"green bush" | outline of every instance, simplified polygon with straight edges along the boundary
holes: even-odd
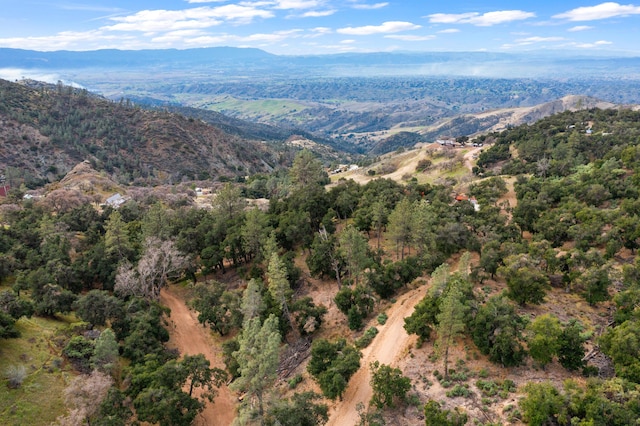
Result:
[[[368,346],[372,341],[378,333],[378,329],[375,327],[370,327],[360,338],[355,341],[355,345],[357,349],[362,349]]]
[[[303,378],[301,374],[298,374],[293,377],[294,378],[289,379],[288,384],[289,388],[292,389],[296,388],[297,385],[303,381]]]
[[[82,336],[74,336],[69,341],[63,350],[63,355],[67,357],[71,361],[75,368],[82,372],[90,372],[90,360],[94,353],[94,342],[85,338]]]
[[[446,396],[449,397],[463,397],[467,398],[471,396],[472,392],[468,389],[467,385],[456,384],[452,389],[446,392]]]

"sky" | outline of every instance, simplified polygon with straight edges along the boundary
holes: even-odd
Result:
[[[115,49],[127,50],[226,46],[259,48],[274,54],[297,55],[358,52],[417,51],[468,51],[515,52],[565,50],[578,54],[640,54],[640,4],[608,2],[541,0],[535,2],[518,0],[449,1],[441,2],[422,0],[397,1],[361,0],[249,0],[243,1],[205,0],[0,0],[0,46],[41,51]]]

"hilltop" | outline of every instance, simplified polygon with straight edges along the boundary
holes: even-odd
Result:
[[[0,160],[5,165],[5,174],[13,183],[25,182],[31,187],[54,181],[62,177],[81,161],[89,161],[95,170],[106,173],[119,183],[144,182],[166,183],[200,179],[233,179],[251,174],[271,171],[285,164],[288,157],[280,155],[259,136],[270,136],[270,140],[282,137],[281,144],[291,133],[273,131],[260,135],[261,128],[242,134],[228,123],[225,131],[196,118],[160,110],[144,109],[128,101],[112,101],[83,90],[61,85],[56,86],[27,81],[21,84],[0,80],[0,141],[1,145]]]

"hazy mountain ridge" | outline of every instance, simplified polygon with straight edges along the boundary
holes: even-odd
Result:
[[[397,133],[397,129],[420,134],[427,142],[441,137],[468,135],[515,120],[507,116],[498,118],[492,111],[507,108],[524,108],[554,101],[569,95],[583,95],[618,104],[640,104],[640,58],[625,56],[590,56],[558,51],[521,54],[486,52],[389,52],[294,56],[273,55],[258,49],[219,48],[126,51],[108,50],[81,52],[40,52],[12,49],[0,49],[0,74],[10,68],[13,76],[31,75],[71,82],[114,100],[130,99],[147,104],[181,106],[218,112],[243,122],[234,122],[196,110],[184,111],[187,115],[200,118],[236,135],[260,140],[285,139],[292,134],[299,134],[343,151],[363,153],[385,149],[378,146],[383,132]],[[285,128],[284,133],[266,126]]]
[[[110,49],[91,51],[50,51],[44,52],[4,48],[0,49],[0,67],[16,67],[48,69],[68,69],[101,67],[111,69],[137,67],[147,67],[164,70],[205,67],[212,69],[233,68],[243,70],[242,74],[261,73],[265,68],[274,71],[288,70],[284,75],[299,73],[306,76],[310,73],[317,76],[417,75],[454,75],[502,77],[565,77],[568,69],[573,70],[573,76],[616,75],[633,73],[636,77],[640,58],[626,56],[622,53],[616,56],[597,56],[579,55],[569,51],[536,51],[524,53],[482,52],[396,52],[344,53],[325,55],[302,55],[296,56],[274,55],[259,49],[250,48],[213,47],[192,49],[122,50]]]

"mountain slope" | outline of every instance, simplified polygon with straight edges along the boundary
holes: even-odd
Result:
[[[380,141],[372,148],[371,153],[376,154],[381,154],[393,151],[402,146],[412,146],[419,141],[430,142],[445,137],[471,136],[477,134],[504,130],[509,127],[518,126],[524,124],[532,124],[542,119],[562,112],[583,110],[595,108],[604,109],[612,109],[621,107],[613,103],[604,101],[589,96],[569,95],[556,100],[532,106],[494,109],[486,112],[471,114],[463,114],[441,120],[431,126],[425,127],[415,132],[399,132]]]
[[[116,103],[80,90],[60,85],[56,86],[37,84],[32,87],[0,80],[0,161],[4,166],[7,177],[30,184],[41,184],[64,175],[79,162],[89,160],[96,170],[108,172],[122,182],[140,179],[150,182],[169,182],[184,179],[232,177],[270,170],[278,164],[273,152],[264,144],[227,133],[200,120],[166,112],[145,110],[123,101]]]

